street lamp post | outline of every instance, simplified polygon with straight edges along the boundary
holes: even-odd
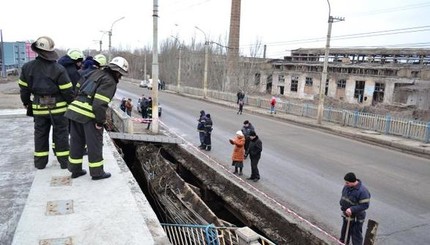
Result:
[[[204,70],[203,88],[203,98],[206,99],[207,97],[207,82],[208,64],[208,58],[209,42],[207,38],[206,33],[198,27],[196,25],[195,28],[203,33],[205,38],[205,53]]]
[[[113,22],[109,31],[108,32],[109,40],[108,53],[108,57],[109,55],[108,60],[110,61],[112,57],[111,56],[111,40],[113,27],[115,23],[125,18],[126,17],[122,17],[118,19]]]
[[[181,72],[181,62],[182,46],[178,38],[174,36],[172,36],[179,44],[179,49],[178,47],[179,52],[178,57],[178,63],[177,80],[177,90],[179,94],[180,92],[180,88]]]
[[[326,42],[324,59],[322,77],[320,82],[319,95],[319,101],[317,115],[317,123],[321,125],[324,111],[324,99],[325,93],[324,95],[327,77],[328,59],[328,58],[330,43],[332,24],[335,21],[344,21],[344,17],[335,17],[331,16],[331,9],[329,0],[327,0],[328,5],[329,9],[328,28],[327,37]]]

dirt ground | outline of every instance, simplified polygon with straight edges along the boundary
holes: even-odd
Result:
[[[15,76],[10,76],[6,78],[0,78],[0,109],[24,109],[24,108],[20,99],[19,91],[19,87],[17,83],[19,77]]]

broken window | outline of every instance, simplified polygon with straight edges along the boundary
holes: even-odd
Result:
[[[298,78],[297,76],[293,76],[291,80],[291,84],[290,91],[293,92],[297,92],[298,90]]]
[[[260,73],[256,73],[254,76],[254,81],[255,85],[259,85],[261,80],[261,74]]]
[[[379,103],[383,102],[384,98],[385,84],[383,83],[375,83],[375,89],[373,95],[373,104]]]
[[[306,77],[305,84],[305,86],[313,86],[313,78],[311,77]]]
[[[283,75],[278,75],[278,82],[281,83],[285,83],[285,76]]]
[[[417,71],[411,71],[411,77],[417,78],[418,76],[419,78],[419,73],[421,72]]]
[[[365,81],[356,81],[356,84],[354,94],[354,98],[356,98],[359,103],[362,103],[364,98],[363,99],[364,93]]]
[[[337,81],[337,88],[345,88],[346,86],[346,80],[345,79],[341,79]]]

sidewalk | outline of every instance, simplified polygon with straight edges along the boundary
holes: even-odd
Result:
[[[33,138],[33,119],[25,116],[23,110],[0,110],[0,136],[4,140],[0,141],[1,151],[3,156],[0,160],[0,181],[1,211],[0,243],[21,245],[32,244],[168,244],[167,238],[156,216],[144,195],[106,132],[104,136],[104,146],[105,170],[112,173],[112,178],[96,181],[91,180],[90,174],[71,180],[69,171],[60,169],[59,163],[50,151],[48,166],[42,170],[34,169],[33,156],[34,147]],[[84,169],[88,169],[86,157],[84,163]]]
[[[343,126],[334,123],[323,121],[321,125],[317,123],[316,119],[288,114],[279,110],[276,114],[270,114],[268,109],[261,108],[245,105],[243,109],[244,113],[251,113],[263,115],[282,120],[285,120],[298,125],[307,127],[316,128],[345,137],[351,138],[352,139],[387,147],[407,153],[430,159],[430,143],[427,144],[419,141],[397,136],[385,135],[375,131],[365,130],[357,128]],[[229,107],[235,108],[239,107],[234,103],[207,97],[207,101],[223,105]],[[187,96],[201,99],[203,98],[189,95],[184,95]]]

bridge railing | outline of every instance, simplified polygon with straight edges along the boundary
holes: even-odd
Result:
[[[162,226],[167,235],[170,242],[174,245],[219,245],[223,244],[238,245],[255,244],[270,245],[274,245],[276,244],[267,239],[262,236],[255,233],[252,238],[246,237],[241,237],[237,231],[241,228],[235,227],[216,227],[213,225],[199,225],[177,224],[169,224],[161,223]]]
[[[394,135],[430,143],[430,122],[425,122],[416,120],[399,118],[394,118],[389,115],[383,115],[338,109],[330,107],[325,107],[323,114],[323,121],[331,122],[347,126],[376,131],[389,135]],[[276,106],[277,113],[285,113],[304,117],[317,118],[317,107],[312,104],[302,103],[294,103],[278,99]],[[270,99],[254,96],[245,96],[245,105],[266,109],[270,110]],[[208,96],[212,98],[236,103],[236,94],[212,90],[208,90]],[[178,90],[176,85],[166,85],[167,90],[198,96],[204,95],[201,88],[182,87]]]

